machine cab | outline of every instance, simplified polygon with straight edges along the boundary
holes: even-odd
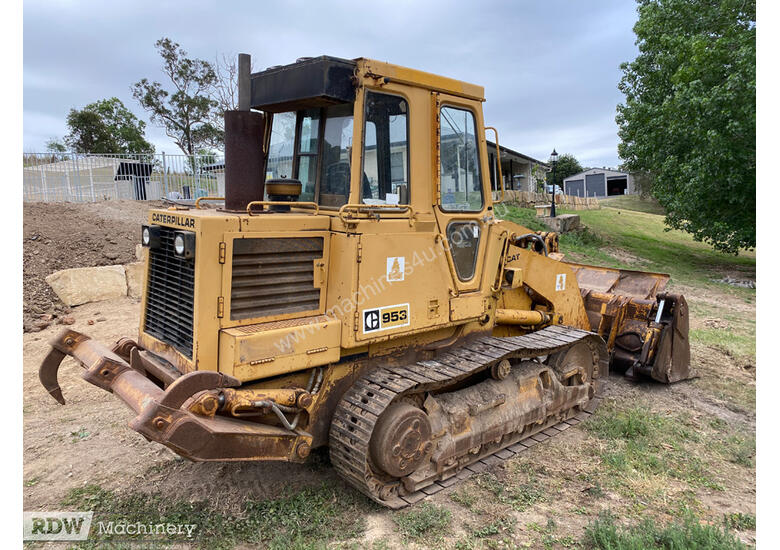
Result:
[[[338,251],[355,245],[355,300],[358,304],[355,319],[345,324],[344,338],[349,344],[380,339],[391,334],[483,318],[490,313],[486,296],[497,274],[484,272],[484,265],[496,266],[500,248],[498,237],[488,235],[494,222],[482,109],[484,92],[481,87],[423,72],[366,59],[348,60],[318,57],[252,74],[252,107],[270,114],[266,134],[266,181],[297,180],[301,185],[300,203],[313,203],[321,214],[333,216],[331,272],[338,263]]]

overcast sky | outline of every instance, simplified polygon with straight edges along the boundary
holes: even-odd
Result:
[[[632,29],[637,17],[635,4],[630,0],[537,0],[493,2],[460,1],[447,3],[423,0],[382,2],[290,1],[265,2],[259,1],[186,2],[29,0],[24,2],[24,151],[43,151],[48,139],[66,134],[65,118],[70,108],[81,108],[92,101],[115,96],[147,123],[149,118],[131,97],[129,86],[144,77],[164,82],[154,42],[165,35],[179,43],[192,56],[212,60],[220,53],[251,53],[255,70],[292,62],[298,57],[324,54],[347,58],[368,57],[468,81],[486,87],[485,121],[499,129],[501,144],[544,161],[552,150],[574,154],[584,166],[618,166],[615,107],[623,99],[617,88],[621,62],[632,60],[637,54]],[[159,152],[180,153],[164,132],[148,123],[147,136]]]

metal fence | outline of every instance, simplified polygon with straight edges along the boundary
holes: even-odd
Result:
[[[25,153],[23,161],[23,201],[28,202],[39,201],[52,202],[61,201],[88,202],[112,199],[156,200],[163,198],[180,199],[192,199],[204,196],[224,196],[224,157],[219,155],[113,154],[49,153]]]

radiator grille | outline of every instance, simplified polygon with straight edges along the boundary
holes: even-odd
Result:
[[[160,233],[160,247],[149,251],[149,274],[147,284],[146,304],[144,330],[152,336],[172,346],[188,358],[192,359],[193,337],[194,268],[194,259],[185,259],[174,256],[173,241],[176,230],[161,226]]]
[[[233,276],[231,284],[231,319],[235,320],[318,310],[320,306],[320,289],[314,287],[314,260],[323,258],[323,237],[294,238],[251,238],[234,240],[232,264]]]

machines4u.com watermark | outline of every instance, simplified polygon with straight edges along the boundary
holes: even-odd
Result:
[[[87,540],[91,532],[93,539],[169,540],[192,540],[197,532],[197,524],[132,522],[122,519],[100,520],[93,522],[94,512],[60,512],[24,512],[24,533],[23,537],[25,541],[78,541]]]

